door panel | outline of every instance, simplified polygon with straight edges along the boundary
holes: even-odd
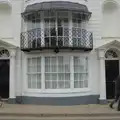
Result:
[[[0,60],[0,96],[3,98],[8,98],[9,96],[9,60]]]
[[[106,91],[107,99],[113,99],[114,98],[115,88],[115,84],[114,80],[119,74],[119,61],[117,60],[106,60],[105,62],[106,76]]]

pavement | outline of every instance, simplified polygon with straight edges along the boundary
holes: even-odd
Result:
[[[65,106],[59,106],[43,105],[36,105],[20,104],[4,104],[4,107],[1,107],[0,110],[0,114],[16,114],[14,113],[19,114],[39,114],[44,115],[44,114],[48,115],[53,114],[55,115],[60,114],[70,114],[74,115],[79,114],[105,114],[110,113],[108,114],[116,113],[120,113],[120,112],[119,112],[115,109],[111,109],[108,104],[104,105],[94,104],[85,105],[81,105]]]

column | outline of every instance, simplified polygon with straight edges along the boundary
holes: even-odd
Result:
[[[15,103],[15,96],[16,98],[15,93],[15,73],[16,75],[15,66],[15,60],[16,50],[14,49],[12,50],[10,50],[10,75],[9,88],[9,102],[11,103]]]
[[[73,46],[72,35],[72,13],[70,12],[68,12],[69,20],[69,46],[72,47]]]
[[[45,42],[44,31],[44,14],[45,13],[41,12],[41,47],[44,47],[45,46]]]
[[[100,73],[100,79],[98,80],[100,80],[99,84],[100,82],[100,88],[99,86],[100,92],[100,96],[99,101],[101,104],[105,104],[107,102],[106,99],[106,84],[105,71],[105,65],[104,54],[104,50],[100,50],[98,51],[99,59],[99,63],[100,67],[99,65],[100,71],[99,69]]]

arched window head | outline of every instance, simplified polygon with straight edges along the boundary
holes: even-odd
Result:
[[[113,50],[108,50],[105,54],[105,58],[118,58],[118,54]]]
[[[1,50],[0,51],[0,57],[4,57],[5,58],[10,56],[9,51],[5,49]]]

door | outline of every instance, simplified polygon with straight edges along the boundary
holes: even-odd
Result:
[[[105,62],[106,76],[106,93],[107,99],[113,99],[114,98],[115,90],[115,84],[114,80],[119,74],[119,60],[106,60]]]
[[[3,98],[8,98],[9,96],[9,60],[0,60],[0,96]]]

